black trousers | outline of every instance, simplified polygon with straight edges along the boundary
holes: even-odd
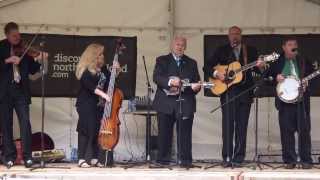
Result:
[[[113,164],[113,151],[108,151],[108,152],[100,148],[99,144],[97,142],[97,137],[89,137],[83,134],[79,133],[78,134],[78,158],[86,160],[86,162],[90,163],[92,159],[98,159],[99,162],[104,164],[106,161],[107,159],[107,164],[109,165]]]
[[[78,133],[78,159],[83,159],[90,163],[92,159],[98,159],[100,163],[105,163],[106,159],[108,165],[113,163],[113,151],[109,151],[106,155],[106,151],[102,150],[99,145],[98,142],[98,138],[100,123],[99,124],[101,117],[102,119],[103,110],[101,109],[97,109],[94,107],[92,108],[88,106],[80,106],[76,108],[79,115],[79,118],[85,118],[85,120],[89,122],[87,122],[87,127],[86,127],[79,128]],[[86,128],[86,132],[82,129]],[[108,156],[108,158],[105,157]]]
[[[281,102],[279,108],[279,121],[281,138],[282,150],[282,155],[284,163],[296,163],[297,159],[297,154],[295,150],[295,133],[298,133],[298,138],[299,144],[298,149],[299,155],[301,159],[301,162],[306,163],[312,163],[311,152],[310,119],[310,115],[308,107],[307,102],[301,102],[297,104],[289,104]]]
[[[15,161],[17,154],[15,145],[13,139],[13,110],[15,110],[18,120],[20,128],[20,134],[22,142],[23,156],[24,160],[32,159],[32,152],[31,148],[32,142],[32,134],[30,121],[29,102],[27,98],[24,94],[22,90],[16,84],[11,86],[9,92],[0,104],[1,108],[1,118],[3,138],[3,148],[4,160],[5,162],[10,161]]]
[[[83,159],[90,163],[91,159],[98,159],[98,149],[97,136],[90,136],[83,134],[80,132],[78,132],[78,159]]]
[[[247,129],[251,106],[251,100],[244,101],[236,100],[222,107],[222,136],[223,140],[222,155],[224,161],[227,161],[227,157],[229,161],[238,163],[242,163],[245,159],[246,149]],[[220,100],[221,100],[221,104],[225,103],[227,100],[232,98],[234,94],[230,94],[230,95],[227,99],[226,96],[222,96]]]
[[[173,136],[173,130],[175,122],[177,122],[176,126],[177,138],[177,144],[178,156],[180,160],[179,164],[188,164],[192,163],[192,131],[193,117],[184,118],[178,121],[179,115],[178,113],[166,114],[158,112],[158,145],[159,151],[157,159],[158,162],[166,163],[171,161],[172,140]],[[178,132],[180,127],[180,133]],[[180,143],[180,148],[179,146]]]

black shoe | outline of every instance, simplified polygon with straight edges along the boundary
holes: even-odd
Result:
[[[288,163],[290,164],[286,164],[285,167],[284,165],[285,169],[294,169],[296,166],[296,164]]]
[[[4,163],[6,164],[4,165],[8,168],[6,169],[10,169],[14,164],[14,162],[12,161],[8,161]]]
[[[189,169],[193,167],[194,166],[190,163],[181,163],[180,166],[180,168],[184,168]]]
[[[30,159],[26,160],[25,159],[24,164],[26,168],[31,168],[33,164],[33,161]]]
[[[312,164],[308,163],[302,163],[301,168],[304,169],[312,169]]]
[[[225,168],[231,167],[232,166],[231,162],[223,161],[222,163],[222,167]]]
[[[235,168],[241,168],[242,167],[242,163],[238,162],[232,162],[232,167]]]
[[[156,163],[163,166],[167,166],[170,165],[170,161],[157,160]]]

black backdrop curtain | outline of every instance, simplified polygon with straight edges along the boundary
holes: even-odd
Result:
[[[84,49],[91,43],[99,43],[105,46],[105,59],[108,67],[112,64],[115,48],[116,39],[120,37],[112,36],[88,36],[66,35],[44,34],[40,34],[33,45],[35,46],[39,46],[40,42],[44,42],[44,46],[43,50],[49,53],[48,73],[45,77],[46,81],[45,94],[46,97],[76,97],[79,87],[79,83],[75,76],[75,72],[76,66]],[[119,57],[119,61],[122,68],[122,72],[119,76],[119,83],[118,85],[125,95],[125,99],[129,99],[135,96],[137,60],[137,37],[121,37],[126,47],[127,47],[123,54]],[[41,96],[41,78],[37,78],[36,80],[32,81],[31,86],[32,96]],[[35,34],[23,34],[23,38],[27,44]]]
[[[256,47],[260,55],[269,54],[275,51],[276,52],[281,53],[281,47],[283,39],[287,36],[293,36],[297,38],[299,46],[299,55],[304,57],[306,61],[310,61],[314,66],[314,70],[318,69],[318,65],[320,60],[320,52],[319,48],[320,38],[320,34],[298,34],[294,35],[284,34],[273,34],[271,35],[247,35],[243,37],[243,41],[247,44]],[[213,54],[216,48],[227,43],[228,41],[226,35],[204,35],[204,61],[206,62]],[[275,87],[271,86],[271,84],[265,83],[260,90],[259,94],[263,97],[270,97],[275,95]],[[311,92],[312,96],[320,96],[320,78],[318,77],[310,81]],[[214,96],[210,90],[205,90],[205,96]],[[208,80],[208,78],[205,74],[205,80]],[[256,80],[259,79],[256,75]]]

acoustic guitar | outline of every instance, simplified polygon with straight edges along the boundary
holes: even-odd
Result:
[[[219,80],[221,79],[213,78],[209,78],[209,81],[213,83],[214,85],[211,89],[212,93],[216,95],[220,95],[223,93],[233,85],[240,83],[243,79],[243,72],[244,72],[256,66],[257,61],[255,61],[246,65],[242,66],[241,65],[239,61],[235,61],[227,65],[218,65],[214,67],[214,70],[218,72],[226,75],[226,77],[224,81]],[[273,52],[273,54],[260,56],[261,60],[265,62],[272,62],[278,59],[281,56],[277,53]]]

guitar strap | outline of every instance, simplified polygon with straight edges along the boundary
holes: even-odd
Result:
[[[247,47],[243,42],[242,47],[243,61],[244,65],[247,65],[248,61],[247,51]],[[246,73],[243,73],[244,77],[242,83],[245,83],[246,81]]]
[[[248,59],[247,52],[247,48],[245,44],[242,44],[243,55],[244,65],[247,65],[248,60],[247,57]]]
[[[301,69],[299,69],[300,79],[303,79],[305,74],[305,59],[301,57],[297,56],[297,61],[301,63],[300,64]]]

